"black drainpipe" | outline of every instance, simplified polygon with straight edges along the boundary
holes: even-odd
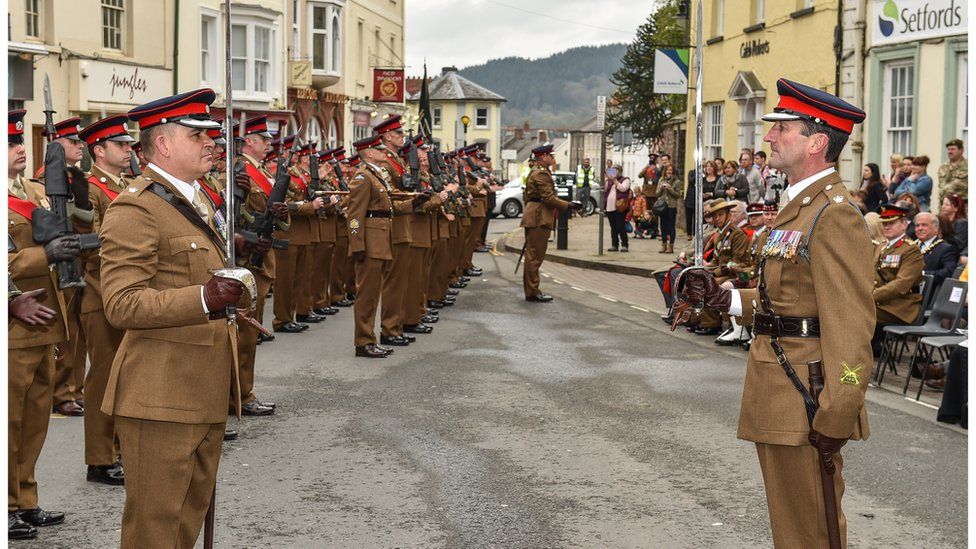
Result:
[[[179,90],[178,76],[179,74],[179,47],[180,9],[181,0],[175,0],[175,11],[174,34],[173,57],[173,94],[176,95]]]

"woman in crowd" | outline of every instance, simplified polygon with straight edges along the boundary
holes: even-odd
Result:
[[[896,192],[899,187],[911,173],[913,156],[905,156],[901,158],[901,162],[898,168],[890,177],[886,185],[889,199],[889,203],[897,198]],[[896,157],[901,155],[892,155]]]
[[[640,188],[640,198],[644,201],[647,212],[650,212],[655,200],[658,176],[653,171],[653,166],[648,166],[642,172],[641,178],[643,182]],[[658,234],[658,219],[651,213],[648,221],[647,226],[651,227],[650,238],[657,238]],[[652,176],[647,176],[648,171],[655,174]],[[635,213],[634,215],[635,219],[642,219]],[[641,216],[644,214],[642,210]]]
[[[714,193],[716,198],[724,198],[727,200],[741,200],[746,201],[748,197],[748,182],[744,176],[738,173],[738,165],[735,161],[729,160],[724,165],[722,174],[718,179]]]
[[[865,191],[864,204],[867,212],[872,212],[877,211],[878,207],[883,203],[887,202],[887,195],[885,186],[881,179],[880,169],[876,163],[867,163],[862,170],[862,184],[860,190]]]
[[[886,189],[892,189],[897,187],[903,177],[901,167],[902,162],[904,158],[902,154],[892,154],[889,159],[890,173],[884,174],[881,177]],[[890,187],[893,182],[896,187]]]
[[[682,195],[682,181],[675,174],[673,165],[667,165],[658,183],[656,200],[666,200],[666,207],[661,216],[661,229],[662,247],[659,253],[673,253],[676,233],[676,218],[677,208]]]
[[[907,192],[913,194],[917,199],[919,206],[919,211],[927,213],[930,209],[930,204],[933,184],[932,179],[926,172],[930,160],[926,155],[913,157],[912,164],[911,173],[898,187],[895,192],[896,196]]]
[[[685,214],[686,236],[686,240],[692,240],[694,233],[696,192],[695,187],[696,183],[695,170],[689,171],[689,177],[684,200]],[[702,190],[702,198],[705,203],[713,197],[715,185],[718,178],[718,170],[714,161],[706,161],[703,167],[704,172]]]
[[[953,193],[948,193],[943,198],[940,213],[950,222],[955,233],[955,244],[958,250],[965,255],[968,255],[968,226],[966,202],[959,194]]]
[[[629,252],[628,238],[625,226],[628,212],[630,208],[630,198],[631,184],[629,178],[623,177],[621,165],[614,165],[606,171],[607,181],[605,192],[607,199],[605,206],[610,226],[612,246],[607,251],[620,251]],[[622,206],[622,210],[617,208],[618,200]]]

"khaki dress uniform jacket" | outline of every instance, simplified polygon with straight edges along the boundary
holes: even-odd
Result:
[[[393,247],[391,262],[382,283],[381,333],[385,336],[394,336],[403,334],[404,299],[408,289],[414,256],[411,252],[410,245],[413,239],[412,216],[413,208],[409,199],[404,201],[394,201],[394,215],[391,234]],[[387,159],[379,165],[380,170],[376,175],[385,179],[391,190],[402,190],[404,168],[395,155],[388,150],[384,150]],[[352,251],[352,244],[350,240],[350,251]]]
[[[554,182],[548,169],[536,166],[527,177],[524,196],[526,203],[520,226],[524,228],[525,236],[525,246],[523,278],[524,293],[526,298],[534,297],[541,293],[540,286],[539,270],[545,257],[550,234],[555,225],[555,210],[565,211],[569,206],[569,202],[559,199],[556,195]]]
[[[239,411],[239,374],[234,354],[235,328],[224,320],[209,320],[202,301],[202,287],[212,276],[210,271],[224,267],[222,238],[218,235],[212,209],[208,217],[209,231],[199,227],[148,187],[156,182],[194,214],[193,205],[150,165],[108,208],[101,226],[101,277],[105,314],[111,324],[125,331],[110,374],[101,411],[116,416],[116,426],[126,464],[126,499],[122,523],[122,547],[192,546],[201,528],[214,487],[227,414],[227,394],[233,394]]]
[[[390,189],[382,177],[381,168],[365,164],[357,173],[350,183],[349,204],[347,212],[350,256],[358,252],[365,252],[365,259],[354,263],[356,282],[356,298],[354,306],[355,322],[354,344],[358,347],[377,343],[374,328],[377,308],[382,290],[383,280],[393,258],[392,227],[393,203],[389,196]],[[370,211],[385,217],[373,217]]]
[[[778,253],[773,244],[779,241],[791,242],[791,233],[771,232],[763,252],[766,260],[761,273],[775,315],[819,318],[820,337],[778,339],[804,386],[808,383],[807,361],[822,360],[825,382],[812,427],[827,437],[865,439],[870,434],[864,400],[872,359],[870,343],[875,323],[875,307],[873,299],[873,246],[864,219],[835,171],[810,184],[780,210],[772,231],[798,231],[797,246],[782,245]],[[802,399],[777,361],[768,336],[757,334],[750,348],[739,421],[738,438],[755,442],[764,478],[775,547],[828,547],[817,452],[808,442],[809,427]],[[744,324],[751,325],[760,300],[758,289],[740,289]],[[842,455],[837,453],[834,460],[838,470],[834,476],[842,538],[846,540],[846,522],[839,502],[844,490]]]
[[[904,235],[893,244],[885,242],[877,246],[874,254],[875,276],[873,298],[877,306],[878,323],[899,323],[910,324],[916,321],[921,306],[922,296],[918,291],[924,268],[924,260],[920,248]]]

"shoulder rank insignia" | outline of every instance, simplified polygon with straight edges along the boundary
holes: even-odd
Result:
[[[839,203],[843,202],[844,199],[842,195],[835,195],[833,199],[835,203]]]
[[[843,361],[842,365],[844,369],[840,379],[840,384],[859,385],[860,381],[859,372],[863,369],[863,365],[859,365],[853,368]]]

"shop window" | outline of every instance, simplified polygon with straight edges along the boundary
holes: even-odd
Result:
[[[885,151],[882,157],[887,159],[892,154],[900,154],[905,155],[914,153],[911,149],[914,100],[914,61],[900,61],[886,64],[884,70],[883,95],[883,130]]]

